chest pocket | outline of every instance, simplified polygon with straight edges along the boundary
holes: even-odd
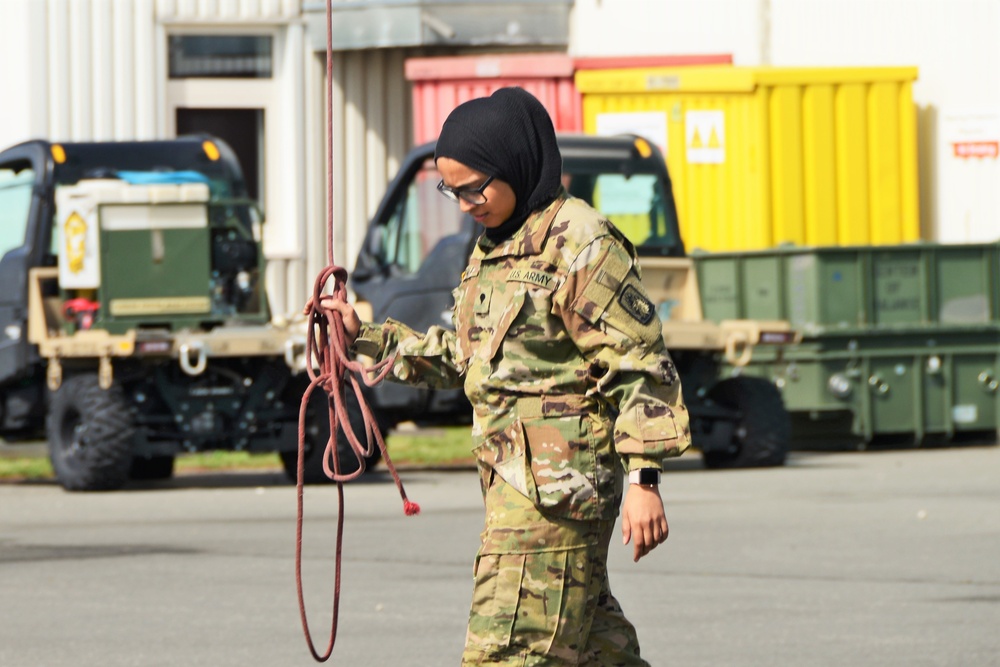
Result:
[[[489,338],[485,360],[492,361],[496,356],[511,330],[511,326],[522,310],[525,300],[527,291],[523,285],[510,284],[505,292],[494,297],[495,302],[493,312],[490,318],[495,324]]]
[[[480,289],[475,275],[464,277],[461,285],[452,292],[455,302],[455,323],[460,360],[463,364],[474,354],[482,335],[482,328],[476,324],[477,314],[482,311],[484,302],[487,313],[490,300],[490,294],[485,295],[483,299],[478,298],[483,294]]]

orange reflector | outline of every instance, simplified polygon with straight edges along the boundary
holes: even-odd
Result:
[[[66,159],[66,154],[64,149],[61,145],[57,144],[52,144],[50,148],[51,155],[56,163],[61,164],[65,163]]]
[[[641,138],[637,138],[634,143],[635,146],[641,157],[646,158],[650,157],[652,154],[652,150],[650,146],[647,141]]]
[[[205,140],[202,145],[204,151],[208,158],[212,161],[217,161],[220,157],[220,152],[217,146],[211,141]]]

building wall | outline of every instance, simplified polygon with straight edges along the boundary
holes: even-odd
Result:
[[[48,131],[47,120],[47,82],[44,76],[47,58],[46,42],[37,38],[46,32],[46,13],[43,3],[11,2],[0,2],[0,95],[5,102],[0,106],[0,147],[5,147],[33,137],[44,137]]]
[[[652,54],[707,54],[730,53],[737,65],[759,65],[767,62],[767,28],[766,13],[771,0],[575,0],[570,29],[570,54],[576,56],[641,55]]]
[[[736,65],[813,66],[916,65],[920,76],[913,89],[918,116],[921,210],[923,238],[952,242],[997,240],[1000,236],[1000,159],[993,157],[955,157],[955,141],[968,134],[989,145],[1000,141],[1000,4],[993,0],[657,0],[575,0],[570,49],[574,55],[624,55],[638,53],[732,53]]]
[[[951,242],[1000,240],[1000,208],[997,193],[1000,183],[1000,162],[997,157],[958,157],[953,144],[965,139],[995,144],[1000,141],[1000,24],[1000,3],[988,0],[772,0],[772,53],[775,64],[832,65],[918,65],[920,76],[913,89],[917,109],[920,150],[922,227],[924,238]]]
[[[277,36],[276,81],[267,96],[272,149],[268,156],[265,251],[271,261],[268,284],[276,314],[296,312],[311,289],[311,280],[326,263],[324,56],[312,48],[316,36],[304,33],[303,8],[308,0],[0,0],[0,87],[16,101],[0,108],[0,145],[5,146],[36,136],[59,140],[147,139],[172,136],[174,109],[179,105],[219,105],[220,93],[211,86],[176,88],[166,78],[167,35],[183,31],[222,32],[269,31]],[[576,0],[571,18],[569,54],[591,56],[730,53],[738,65],[917,65],[921,73],[914,90],[919,112],[922,208],[925,237],[952,241],[983,240],[1000,229],[998,158],[955,158],[952,139],[971,133],[988,141],[999,132],[1000,77],[1000,4],[991,0]],[[334,254],[337,263],[350,268],[384,187],[412,142],[410,91],[402,66],[407,57],[428,54],[417,49],[383,49],[336,53],[333,66]]]
[[[17,104],[7,104],[0,112],[0,147],[38,136],[57,141],[130,140],[169,137],[175,135],[174,116],[177,108],[265,107],[265,252],[269,260],[267,284],[276,315],[298,313],[312,289],[311,280],[327,263],[325,192],[325,53],[315,53],[304,38],[300,0],[5,0],[0,3],[0,63],[22,62],[24,67],[4,67],[2,89],[16,92]],[[336,53],[333,72],[334,128],[334,258],[339,265],[352,267],[367,223],[386,185],[411,143],[409,92],[402,69],[406,51],[388,50]],[[210,80],[167,80],[167,36],[174,33],[241,34],[260,32],[275,36],[274,76],[272,81]]]

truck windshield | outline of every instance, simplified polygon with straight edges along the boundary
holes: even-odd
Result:
[[[664,185],[659,175],[650,173],[625,174],[595,170],[583,164],[575,165],[567,160],[564,164],[563,185],[571,195],[583,199],[603,213],[643,252],[661,254],[661,250],[679,247],[675,221],[671,220]],[[429,158],[416,173],[386,223],[380,227],[379,263],[399,273],[416,273],[431,250],[446,237],[466,232],[478,236],[479,231],[470,217],[463,214],[458,206],[438,193],[435,186],[442,178]]]
[[[0,169],[0,257],[15,248],[24,245],[35,174],[31,169],[26,169],[16,172],[11,169]]]

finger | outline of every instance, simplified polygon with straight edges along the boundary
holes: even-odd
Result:
[[[622,523],[623,545],[627,545],[631,537],[631,527],[629,519],[627,514],[624,514]]]
[[[637,528],[635,532],[635,537],[634,560],[636,562],[648,552],[648,546],[649,540],[648,529]]]
[[[654,537],[654,532],[652,526],[647,525],[647,526],[644,530],[644,555],[649,553],[656,545],[657,543]]]
[[[669,526],[665,518],[661,519],[661,523],[662,537],[660,541],[661,543],[667,540],[669,533]]]

